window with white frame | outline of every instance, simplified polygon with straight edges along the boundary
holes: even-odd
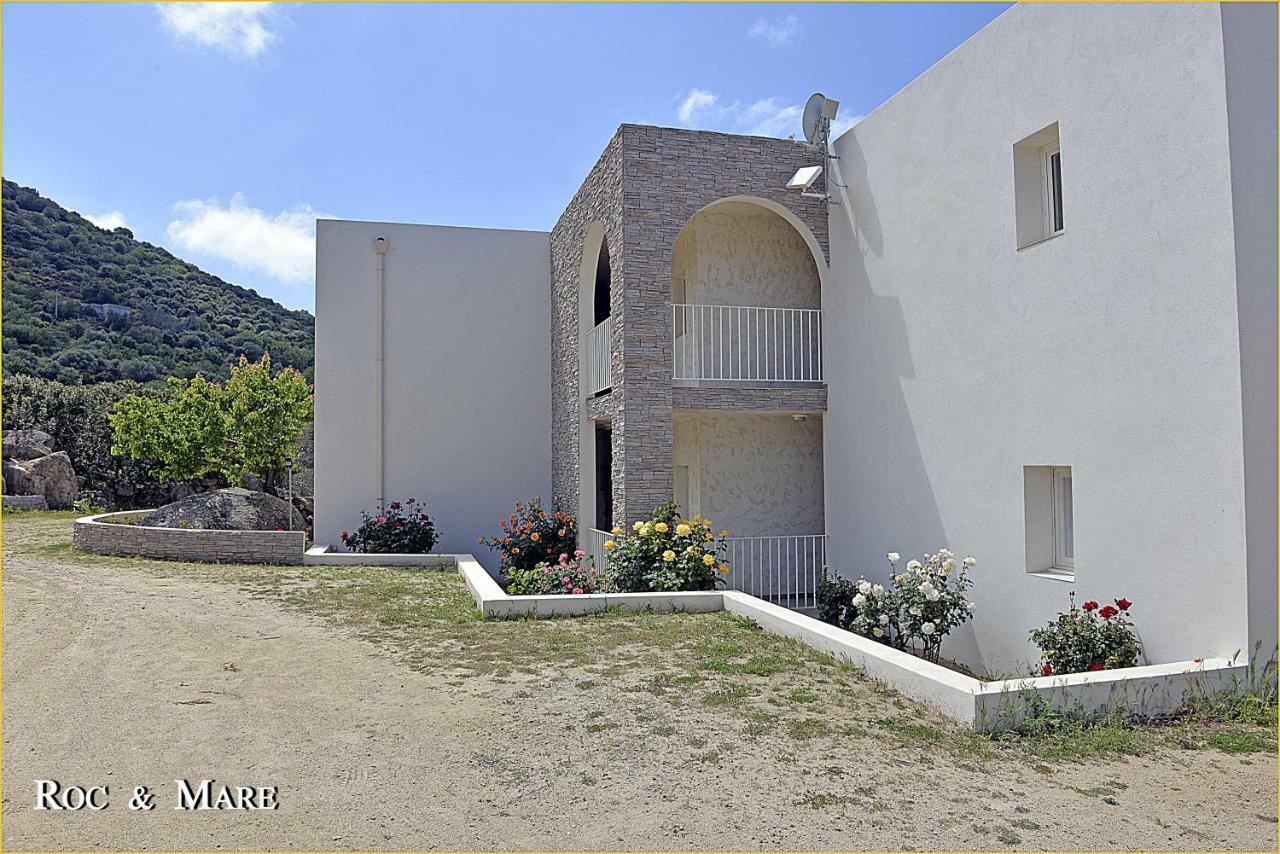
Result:
[[[1026,558],[1028,572],[1059,580],[1075,580],[1074,550],[1074,521],[1072,469],[1068,466],[1037,465],[1024,467],[1024,507]]]
[[[1071,467],[1052,467],[1051,481],[1052,489],[1053,551],[1051,569],[1063,572],[1074,572],[1073,539],[1072,484]]]
[[[1064,229],[1063,177],[1061,147],[1058,124],[1054,122],[1013,145],[1015,221],[1016,244],[1019,249],[1038,243],[1062,233]]]
[[[1055,235],[1063,231],[1062,171],[1061,166],[1061,152],[1059,144],[1055,143],[1042,150],[1042,166],[1045,203],[1045,237]]]

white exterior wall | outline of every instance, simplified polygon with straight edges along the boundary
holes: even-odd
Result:
[[[1217,5],[1115,6],[1073,4],[1015,6],[836,141],[841,192],[831,215],[832,271],[823,299],[829,403],[825,447],[829,563],[844,574],[884,577],[886,551],[916,554],[945,545],[976,556],[977,618],[948,642],[948,654],[1005,673],[1038,656],[1026,634],[1066,607],[1069,589],[1094,600],[1128,597],[1150,662],[1230,655],[1247,647],[1247,594],[1239,339],[1221,16]],[[1066,465],[1073,469],[1076,581],[1070,584],[1027,574],[1024,537],[1023,466]],[[1017,251],[1015,241],[1013,144],[1055,121],[1060,123],[1065,207],[1063,235]]]
[[[361,511],[376,506],[376,257],[371,244],[380,235],[390,242],[385,275],[385,458],[387,502],[412,496],[424,501],[443,534],[435,552],[472,553],[496,565],[491,553],[476,546],[476,538],[497,532],[496,519],[510,512],[515,501],[550,493],[550,309],[549,234],[402,224],[321,220],[317,226],[316,330],[315,542],[339,546],[338,533],[357,527]]]

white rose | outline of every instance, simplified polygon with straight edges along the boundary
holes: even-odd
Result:
[[[922,616],[922,609],[918,606],[911,606],[909,609],[909,613],[914,616]]]
[[[901,584],[904,580],[905,576],[901,574],[893,576],[893,581],[897,584]]]
[[[873,633],[874,637],[878,638],[882,637],[884,633],[879,627],[873,629]]]
[[[976,611],[976,603],[972,601],[968,601],[966,604],[967,609],[971,612]]]
[[[942,563],[942,570],[944,574],[949,575],[954,571],[956,565],[954,559],[949,558]]]
[[[871,593],[872,585],[867,580],[861,580],[858,585],[859,592],[864,595]]]
[[[879,622],[881,626],[886,626],[890,623],[890,618],[885,614],[881,614],[879,618]]]
[[[925,622],[921,628],[921,633],[926,636],[933,635],[937,627],[931,622]]]
[[[941,594],[936,588],[930,587],[928,591],[924,594],[928,602],[936,602],[941,598]]]
[[[891,552],[886,555],[891,565],[895,565],[900,559],[900,554],[896,552]]]
[[[907,563],[907,569],[913,572],[919,570],[921,567],[921,563],[917,560],[913,559]]]
[[[863,594],[859,593],[852,598],[851,603],[855,608],[861,608],[865,604],[866,598]]]
[[[967,556],[963,561],[963,565],[966,569],[971,567],[976,564],[976,560],[971,556]]]
[[[872,595],[878,598],[884,594],[886,588],[879,584],[875,584],[872,589]]]

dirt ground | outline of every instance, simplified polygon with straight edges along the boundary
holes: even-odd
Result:
[[[1180,748],[1164,737],[1135,756],[1056,761],[954,732],[945,722],[855,673],[718,615],[614,617],[592,621],[480,623],[469,613],[455,576],[399,570],[362,575],[249,567],[226,570],[79,556],[69,552],[70,521],[36,516],[5,518],[3,550],[3,848],[19,849],[1242,849],[1275,850],[1278,841],[1275,754]],[[279,809],[271,812],[175,812],[176,778],[279,787]],[[36,778],[110,787],[110,806],[101,812],[33,812]],[[156,792],[156,810],[131,811],[127,803],[136,785]]]

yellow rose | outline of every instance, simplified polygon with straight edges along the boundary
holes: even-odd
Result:
[[[669,530],[668,525],[664,522],[657,522],[654,526],[655,530],[660,533],[665,533]]]
[[[696,522],[700,522],[702,519],[701,513],[694,515],[693,520]]]
[[[709,519],[704,519],[702,523],[704,528],[709,529],[713,526]]]
[[[703,558],[703,563],[707,566],[711,566],[715,564],[715,559],[714,555],[706,554]]]
[[[689,524],[681,523],[677,525],[675,530],[677,535],[683,537],[688,536],[691,530]]]
[[[640,521],[638,521],[633,524],[633,530],[638,532],[642,530],[644,523]]]
[[[719,572],[726,575],[730,572],[730,568],[728,564],[721,564],[719,567]]]
[[[709,542],[713,541],[715,537],[711,534],[709,533],[704,536],[704,541]]]
[[[648,536],[652,531],[652,526],[648,523],[644,523],[640,530],[641,536]]]
[[[686,550],[687,553],[692,555],[701,554],[701,549],[696,545],[690,545]]]
[[[722,538],[728,537],[730,535],[729,534],[728,530],[721,530],[718,535]]]
[[[612,550],[615,546],[615,542],[612,540],[606,540],[603,544],[603,548],[606,550]]]
[[[665,562],[673,562],[676,558],[676,553],[672,550],[667,550],[663,553],[662,557]]]
[[[615,526],[611,532],[614,536],[622,536],[624,532],[622,528]]]

